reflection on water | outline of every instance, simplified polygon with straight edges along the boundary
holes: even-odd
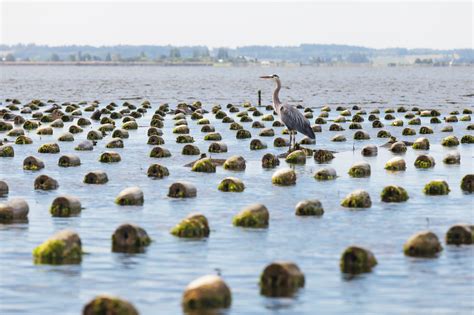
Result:
[[[182,144],[177,144],[172,130],[174,122],[168,116],[163,129],[166,145],[172,154],[172,158],[150,159],[146,132],[153,112],[160,103],[167,102],[173,106],[181,101],[202,100],[208,110],[212,104],[255,102],[257,89],[261,89],[266,104],[270,101],[272,85],[257,79],[262,73],[278,73],[287,87],[280,96],[286,100],[302,100],[303,105],[315,107],[315,119],[324,104],[358,104],[365,109],[404,106],[437,107],[445,114],[451,110],[472,107],[472,98],[466,97],[472,86],[472,71],[468,68],[304,68],[286,69],[236,68],[84,67],[0,67],[1,98],[15,97],[25,101],[34,98],[55,99],[59,102],[99,99],[104,104],[113,101],[121,105],[120,98],[140,96],[149,99],[154,107],[138,122],[141,127],[124,140],[125,149],[114,149],[122,155],[122,162],[115,164],[102,164],[97,161],[111,135],[100,141],[93,151],[74,151],[74,146],[85,138],[88,130],[98,127],[96,123],[75,136],[74,143],[60,142],[61,154],[37,154],[39,143],[55,141],[61,132],[39,138],[34,131],[26,134],[34,140],[34,145],[15,146],[15,158],[0,160],[0,178],[10,185],[10,197],[24,197],[30,205],[29,224],[0,225],[0,313],[61,314],[77,314],[94,295],[105,293],[121,296],[131,301],[142,314],[179,314],[182,291],[189,282],[204,274],[221,274],[232,290],[233,302],[228,314],[349,314],[434,314],[463,314],[473,310],[474,251],[472,246],[455,247],[443,245],[444,250],[437,259],[417,259],[405,257],[402,252],[403,243],[415,232],[429,228],[442,239],[450,226],[460,222],[473,223],[473,196],[463,194],[459,188],[461,177],[473,170],[473,145],[445,148],[440,145],[442,138],[451,133],[459,137],[470,132],[466,130],[467,122],[452,123],[453,133],[439,132],[445,123],[434,125],[422,116],[420,126],[412,126],[417,132],[421,126],[431,126],[435,132],[426,136],[432,145],[429,153],[436,161],[435,168],[424,170],[416,169],[413,164],[417,155],[428,152],[408,150],[402,157],[408,162],[405,172],[386,172],[384,164],[395,155],[381,147],[377,157],[362,157],[359,150],[368,143],[382,145],[387,140],[377,138],[377,132],[366,119],[361,124],[371,137],[370,141],[355,141],[347,122],[342,132],[329,131],[329,123],[322,126],[322,132],[317,134],[317,144],[308,147],[336,150],[336,158],[327,164],[318,164],[310,158],[305,165],[296,165],[297,186],[279,187],[271,185],[273,170],[261,169],[261,157],[266,153],[282,154],[287,148],[273,148],[273,139],[281,135],[282,127],[274,128],[276,137],[261,138],[269,147],[264,151],[250,151],[249,140],[236,140],[235,134],[209,114],[210,122],[222,136],[229,149],[228,153],[212,155],[217,159],[237,154],[245,157],[247,164],[246,172],[230,172],[218,167],[214,174],[194,173],[184,166],[196,157],[181,155]],[[79,232],[85,252],[81,266],[55,266],[33,265],[32,249],[59,229],[70,228]],[[294,261],[305,274],[306,284],[294,298],[266,298],[259,294],[258,278],[266,265],[275,260]],[[111,252],[111,235],[118,226],[126,221],[142,226],[153,240],[144,253],[134,255]],[[373,252],[379,262],[372,273],[359,275],[349,280],[339,270],[340,254],[350,245],[365,246]],[[191,212],[200,212],[208,217],[211,232],[208,240],[183,240],[170,235],[169,230]],[[264,203],[270,211],[269,229],[251,230],[232,227],[232,216],[245,206],[254,202]],[[49,213],[50,204],[59,194],[71,194],[79,198],[84,208],[80,216],[68,218],[52,218]],[[366,188],[372,199],[372,208],[364,210],[347,210],[338,205],[345,195],[358,188]],[[113,199],[124,188],[137,185],[142,188],[146,200],[142,207],[119,207]],[[325,211],[321,218],[301,218],[294,216],[295,204],[304,199],[320,199]],[[175,181],[184,179],[197,186],[197,198],[174,200],[167,197],[167,188]],[[388,184],[402,185],[411,198],[403,204],[387,204],[380,202],[380,191]],[[445,179],[453,191],[447,196],[425,196],[422,191],[424,184],[434,179]],[[226,176],[236,176],[244,181],[246,188],[243,193],[223,193],[216,189],[219,182]],[[34,179],[41,174],[47,174],[59,182],[58,190],[45,193],[33,190]],[[350,178],[346,171],[357,161],[366,161],[371,165],[372,175],[368,178]],[[109,181],[106,185],[88,185],[83,183],[84,174],[99,169],[108,173]],[[145,172],[151,163],[159,163],[169,168],[170,176],[161,180],[150,180]],[[27,155],[40,156],[46,167],[38,172],[22,171],[22,160]],[[320,182],[313,179],[315,170],[328,165],[336,169],[338,177],[335,181]],[[57,166],[59,156],[68,153],[79,155],[82,163],[80,167],[61,168]],[[206,152],[210,142],[205,141],[198,125],[189,119],[189,127],[201,152]],[[379,115],[387,130],[397,138],[412,141],[421,135],[402,136],[402,128],[392,126]],[[458,151],[461,156],[461,165],[446,165],[441,161],[447,152]],[[340,143],[329,141],[337,133],[345,134],[347,141]],[[260,131],[245,122],[244,127],[256,137]],[[328,121],[338,116],[334,106]],[[279,168],[289,167],[282,159]],[[403,118],[403,113],[393,113],[398,118]],[[65,131],[72,123],[65,123]]]

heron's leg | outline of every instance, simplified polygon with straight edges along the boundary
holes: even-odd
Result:
[[[295,145],[295,135],[293,134],[293,130],[290,130],[290,151],[293,151],[293,149]]]
[[[289,135],[290,141],[289,148],[289,152],[291,152],[292,144],[292,132],[293,131],[289,130]]]

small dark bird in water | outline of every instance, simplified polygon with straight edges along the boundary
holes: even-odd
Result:
[[[290,136],[290,147],[289,151],[292,151],[295,146],[296,148],[296,130],[312,139],[316,139],[315,134],[308,119],[296,108],[288,104],[281,104],[279,97],[279,92],[281,88],[281,82],[279,76],[275,74],[267,76],[262,76],[259,78],[266,79],[272,79],[276,83],[276,87],[273,93],[273,106],[275,111],[280,117],[281,121],[285,124],[288,129]]]

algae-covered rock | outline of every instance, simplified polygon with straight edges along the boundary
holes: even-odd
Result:
[[[21,128],[13,128],[15,129],[11,129],[7,134],[8,137],[16,137],[21,136],[25,134],[24,130]]]
[[[370,196],[365,190],[359,189],[354,191],[349,194],[342,200],[341,205],[341,206],[349,208],[370,208],[372,204]]]
[[[96,130],[92,130],[88,132],[87,136],[87,140],[96,140],[94,141],[101,140],[103,138],[102,133]]]
[[[384,167],[386,170],[393,171],[402,171],[406,170],[406,163],[404,159],[400,157],[394,157],[388,161],[387,162]]]
[[[151,243],[151,240],[146,231],[142,228],[136,225],[127,223],[119,226],[114,232],[112,236],[112,252],[138,253],[143,252],[145,247]]]
[[[198,160],[197,160],[192,167],[192,171],[196,172],[211,173],[215,173],[216,171],[216,167],[212,162],[211,158],[203,158]]]
[[[457,224],[449,228],[446,234],[445,240],[448,245],[469,245],[474,243],[474,225],[461,224]]]
[[[169,188],[168,197],[177,198],[189,198],[196,197],[197,193],[197,189],[196,188],[193,184],[187,182],[179,181],[181,182],[176,182],[172,184]]]
[[[39,158],[32,156],[28,156],[30,157],[25,158],[23,162],[23,169],[25,170],[29,170],[36,171],[44,168],[45,165],[44,164]]]
[[[324,214],[324,210],[320,201],[316,199],[311,199],[313,200],[304,200],[299,202],[296,206],[295,210],[295,214],[299,216],[321,216]]]
[[[445,117],[445,121],[449,123],[454,123],[458,122],[458,118],[456,116],[453,115]]]
[[[23,125],[23,129],[28,130],[37,129],[39,127],[39,123],[35,121],[31,120],[27,120]]]
[[[252,139],[250,143],[250,149],[253,150],[260,150],[268,148],[266,147],[268,146],[259,139]]]
[[[441,132],[453,132],[454,128],[452,127],[454,126],[448,125],[445,126],[444,125],[442,129],[441,127]],[[431,133],[433,133],[432,131]]]
[[[231,291],[225,282],[218,275],[206,275],[191,282],[186,288],[183,294],[182,301],[182,307],[185,313],[192,313],[202,314],[206,310],[225,308],[229,308],[231,304]]]
[[[414,166],[417,168],[431,168],[435,166],[435,162],[434,158],[428,155],[420,155],[415,159]]]
[[[429,150],[430,146],[429,140],[426,138],[422,137],[415,140],[415,141],[412,146],[413,149],[418,150]]]
[[[144,197],[143,192],[139,187],[128,187],[120,192],[118,196],[116,197],[115,202],[119,205],[124,206],[128,206],[143,205],[144,201]]]
[[[352,122],[349,126],[349,129],[353,130],[356,129],[362,129],[362,125],[359,123]],[[364,137],[364,135],[359,134],[358,136]],[[361,140],[363,140],[362,138]]]
[[[193,143],[195,141],[193,137],[189,135],[179,135],[176,139],[176,143]]]
[[[82,314],[85,315],[137,315],[139,314],[135,307],[129,302],[119,298],[107,295],[99,295],[85,305]]]
[[[172,228],[171,233],[176,236],[186,238],[197,238],[208,237],[210,233],[209,225],[207,218],[203,215],[199,213],[195,213],[189,215],[184,219],[179,222],[176,226]]]
[[[432,128],[427,126],[422,126],[419,130],[419,134],[433,134],[434,132]],[[443,127],[442,132],[447,132],[447,131],[446,129],[445,131]],[[452,131],[452,126],[449,126],[451,130],[449,131]]]
[[[472,114],[473,113],[472,109],[468,108],[467,108],[463,109],[462,115],[463,114]]]
[[[450,152],[448,153],[447,153],[443,160],[444,163],[447,164],[460,164],[461,157],[459,153],[460,152]]]
[[[262,122],[258,121],[256,121],[252,123],[252,128],[257,128],[255,129],[261,128],[265,128],[265,126]]]
[[[408,125],[419,125],[421,124],[421,120],[418,118],[414,118],[408,121]]]
[[[344,142],[346,141],[346,137],[342,134],[339,134],[337,135],[332,138],[331,137],[331,141],[336,142]]]
[[[93,137],[89,138],[89,134],[88,135],[88,139],[91,140],[98,140],[102,139],[102,135],[106,132],[109,132],[114,130],[116,128],[112,120],[111,123],[105,123],[99,126],[98,129],[94,135],[92,134],[90,134]],[[102,133],[100,137],[96,138],[94,138],[100,134],[101,133]]]
[[[235,155],[230,157],[225,161],[223,165],[224,169],[229,170],[238,171],[242,171],[246,169],[246,163],[245,159],[241,156],[239,156]]]
[[[446,181],[440,180],[433,180],[426,184],[423,190],[424,193],[428,195],[445,195],[449,194],[450,190],[448,185]]]
[[[314,139],[308,138],[310,137],[305,136],[299,143],[299,144],[306,145],[312,145],[316,144],[316,140]]]
[[[9,192],[9,188],[8,184],[4,181],[1,181],[0,179],[0,197],[6,196]]]
[[[127,130],[121,129],[117,129],[112,133],[112,137],[114,138],[118,138],[123,139],[129,138],[129,134]]]
[[[117,152],[109,151],[105,151],[107,152],[103,152],[100,156],[99,161],[103,163],[116,163],[121,161],[121,157]]]
[[[276,185],[285,186],[295,185],[296,183],[296,173],[293,169],[285,168],[277,171],[273,174],[272,179],[272,183]]]
[[[314,158],[316,162],[321,163],[325,163],[330,161],[335,158],[334,154],[330,151],[326,150],[315,150],[314,153]]]
[[[389,138],[391,137],[391,133],[388,131],[384,130],[380,130],[377,134],[377,137],[380,138]]]
[[[353,164],[351,168],[349,169],[348,174],[352,177],[358,178],[369,177],[371,174],[371,169],[370,164],[369,164],[365,162],[359,162],[354,164]]]
[[[58,182],[54,179],[44,174],[37,177],[34,182],[34,189],[39,190],[54,190],[58,188],[59,186]]]
[[[334,168],[328,167],[324,167],[326,168],[322,168],[316,171],[314,177],[317,180],[332,180],[337,178],[336,170]]]
[[[366,131],[360,130],[354,133],[354,139],[357,140],[369,140],[370,138],[370,136]]]
[[[209,152],[212,153],[224,153],[228,151],[227,146],[225,143],[221,142],[215,142],[211,143],[208,149]]]
[[[416,135],[416,130],[411,128],[404,128],[402,132],[402,135],[407,136],[411,136]]]
[[[237,139],[247,139],[252,137],[250,132],[249,131],[244,129],[241,129],[237,131],[236,136]]]
[[[8,131],[13,129],[13,125],[11,123],[1,120],[0,121],[0,132],[3,132]]]
[[[74,141],[74,137],[72,133],[66,132],[64,133],[58,137],[58,141],[65,142],[72,142]]]
[[[343,125],[337,124],[339,123],[334,123],[329,126],[329,131],[342,131],[346,130],[341,126]]]
[[[233,225],[236,226],[252,228],[267,228],[269,223],[269,213],[267,208],[262,204],[253,204],[248,206],[238,213],[233,219]]]
[[[62,230],[52,236],[33,250],[34,263],[39,264],[51,264],[55,265],[64,264],[79,264],[82,259],[82,248],[81,241],[78,234],[70,230]]]
[[[64,121],[63,123],[62,119],[57,119],[53,121],[52,121],[50,125],[51,127],[56,128],[63,128],[64,126]]]
[[[182,155],[199,155],[200,153],[200,149],[195,145],[190,144],[186,144],[183,148],[182,151]]]
[[[446,137],[442,139],[441,145],[443,146],[450,147],[457,146],[459,145],[459,141],[457,137],[453,135]]]
[[[14,157],[14,150],[12,146],[10,145],[0,145],[0,157]]]
[[[63,167],[73,167],[80,166],[81,164],[80,158],[78,156],[70,154],[68,154],[60,157],[58,161],[58,166]]]
[[[32,144],[33,142],[34,141],[30,138],[24,135],[19,135],[15,140],[15,144],[22,145]]]
[[[165,148],[157,146],[152,149],[149,156],[153,158],[166,158],[171,156],[171,154],[169,150]]]
[[[395,185],[391,185],[384,187],[384,188],[381,193],[381,200],[384,202],[404,202],[408,200],[409,198],[407,191],[403,188],[399,186]]]
[[[300,288],[304,287],[305,283],[305,277],[298,266],[291,262],[273,262],[265,267],[260,277],[260,291],[262,295],[270,297],[290,297]]]
[[[19,198],[14,198],[5,203],[0,203],[0,223],[8,223],[23,222],[27,221],[28,217],[29,209],[28,203],[23,199]],[[0,190],[1,188],[0,196],[4,196],[4,195],[8,194],[8,187],[5,182],[0,182]]]
[[[230,124],[229,129],[232,130],[239,130],[243,129],[243,126],[240,124],[236,122],[234,122]]]
[[[150,135],[148,139],[147,144],[152,145],[161,145],[165,144],[165,143],[164,139],[160,136],[156,135]]]
[[[152,164],[148,169],[147,173],[148,177],[157,178],[163,178],[167,176],[169,176],[169,172],[168,168],[159,164]]]
[[[216,132],[212,132],[205,135],[204,140],[209,141],[218,141],[222,140],[222,137],[220,133]]]
[[[113,148],[122,148],[124,147],[124,143],[122,139],[120,138],[114,138],[106,144],[106,148],[112,149]]]
[[[122,126],[123,129],[128,130],[134,130],[138,129],[138,125],[136,121],[129,121],[125,123]]]
[[[260,132],[259,136],[264,137],[273,137],[275,134],[274,130],[271,128],[265,128]]]
[[[108,177],[106,173],[106,172],[99,170],[95,171],[92,171],[86,174],[84,178],[84,183],[91,184],[104,184],[108,182]]]
[[[91,121],[89,119],[85,118],[81,117],[83,118],[79,118],[77,122],[78,126],[86,126],[91,124]]]
[[[405,143],[401,141],[397,141],[390,146],[389,150],[394,153],[405,153],[407,151],[407,147]]]
[[[372,128],[383,128],[384,126],[384,125],[381,121],[377,119],[378,120],[374,120],[372,123]],[[383,131],[385,131],[384,129]]]
[[[65,196],[60,196],[54,199],[50,207],[50,212],[53,217],[67,217],[79,214],[82,209],[81,204],[78,198],[67,195],[63,195]]]
[[[340,260],[340,268],[341,272],[351,274],[357,274],[371,272],[372,268],[377,265],[377,261],[375,257],[371,251],[367,249],[361,247],[355,246],[349,246],[342,254]]]
[[[75,148],[76,151],[92,151],[94,146],[92,142],[87,140],[78,144]]]
[[[362,155],[368,157],[373,156],[377,156],[378,152],[378,150],[377,146],[373,145],[368,145],[364,147],[361,152]]]
[[[273,139],[273,146],[277,148],[288,147],[290,146],[290,141],[288,141],[288,139],[283,138],[279,137],[277,139],[276,137],[274,141]]]
[[[188,126],[186,125],[181,125],[179,126],[178,126],[173,129],[173,133],[178,134],[189,134],[190,131]]]
[[[269,153],[266,153],[262,158],[262,167],[265,168],[274,168],[279,165],[279,160],[277,156],[273,154]]]
[[[305,164],[306,162],[306,155],[304,151],[302,150],[296,150],[287,155],[286,159],[285,159],[287,163],[294,164]]]
[[[415,257],[435,257],[441,250],[442,252],[442,247],[437,236],[433,233],[429,231],[423,231],[425,232],[420,232],[410,237],[404,245],[403,248],[405,255]]]
[[[230,192],[240,192],[244,191],[245,187],[243,181],[237,178],[233,177],[227,177],[222,180],[218,186],[219,191]]]
[[[464,135],[463,137],[462,135],[461,142],[463,144],[473,144],[474,142],[474,136],[472,135]]]
[[[460,186],[461,190],[468,193],[473,193],[474,191],[474,174],[467,174],[462,178]]]
[[[38,148],[38,152],[40,153],[44,153],[55,154],[60,152],[60,149],[58,144],[54,143],[47,143],[42,145]]]

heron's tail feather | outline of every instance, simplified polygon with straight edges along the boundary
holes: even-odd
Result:
[[[303,134],[312,139],[315,139],[316,137],[314,132],[309,123],[303,126],[302,130],[297,130],[299,131]]]

